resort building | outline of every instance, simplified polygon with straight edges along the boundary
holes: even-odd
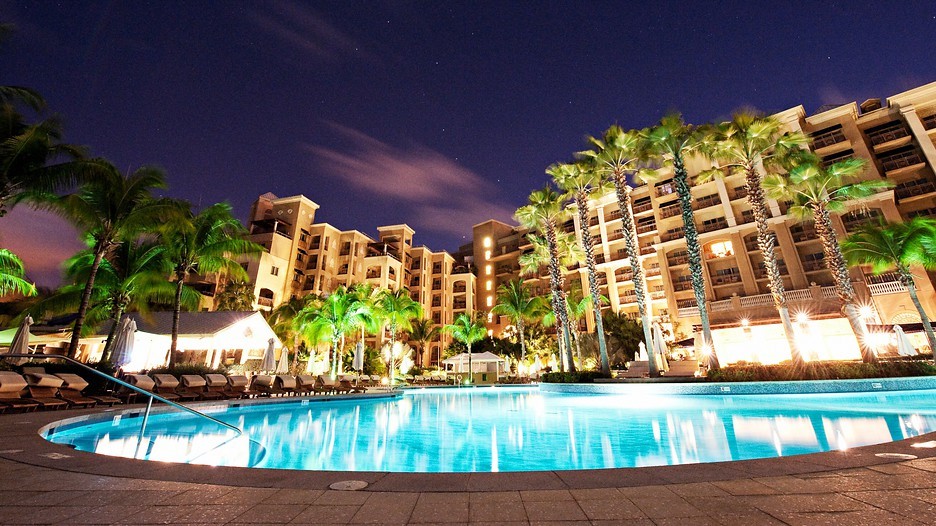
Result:
[[[868,162],[863,178],[890,180],[892,188],[849,206],[849,212],[832,218],[840,238],[871,220],[899,221],[915,216],[936,217],[936,82],[885,99],[823,107],[809,116],[801,105],[773,115],[790,130],[800,130],[810,135],[812,148],[827,164],[858,156]],[[730,175],[700,184],[691,179],[713,165],[708,159],[687,159],[697,229],[703,253],[707,306],[720,356],[728,363],[741,360],[778,361],[789,357],[756,239],[756,233],[742,175]],[[670,170],[655,183],[636,186],[632,198],[640,254],[638,262],[627,257],[619,207],[614,193],[592,200],[588,225],[580,224],[577,215],[560,227],[581,239],[586,231],[594,238],[601,294],[609,299],[608,309],[637,317],[637,309],[631,265],[641,264],[645,271],[653,316],[670,322],[677,339],[690,338],[698,332],[700,320],[691,285],[681,213]],[[786,214],[788,203],[771,201],[769,207],[789,306],[802,338],[823,338],[824,345],[809,345],[810,349],[826,349],[814,358],[854,357],[858,349],[833,288],[834,281],[823,260],[823,250],[811,222],[799,222]],[[472,254],[479,270],[476,293],[482,309],[487,311],[496,301],[495,291],[500,284],[519,276],[518,256],[532,249],[524,229],[492,220],[473,226]],[[867,308],[863,309],[870,324],[917,323],[921,321],[903,285],[891,274],[873,276],[868,268],[851,270],[852,282]],[[936,276],[918,269],[914,280],[929,317],[936,317]],[[528,279],[537,294],[547,294],[549,289],[545,271]],[[569,270],[566,285],[577,279],[588,290],[587,270],[583,266]],[[489,330],[497,335],[508,326],[506,318],[489,315]],[[590,315],[585,318],[587,331],[595,330]],[[926,345],[921,337],[916,346]]]
[[[444,251],[435,252],[423,246],[413,246],[414,230],[405,224],[378,227],[376,239],[356,230],[343,231],[327,223],[315,223],[315,214],[319,206],[302,195],[280,198],[268,193],[259,197],[251,207],[248,238],[266,248],[260,257],[245,261],[244,265],[254,286],[257,309],[270,310],[291,298],[310,294],[325,295],[343,285],[347,287],[366,282],[378,287],[394,290],[405,288],[423,308],[424,316],[439,325],[450,324],[459,313],[474,313],[476,308],[475,299],[476,279],[469,266],[457,265],[453,256]],[[446,335],[426,346],[426,356],[416,358],[416,364],[436,363],[440,355],[439,351],[450,342],[450,337]]]

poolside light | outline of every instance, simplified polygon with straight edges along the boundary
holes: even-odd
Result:
[[[798,323],[803,324],[808,323],[810,319],[807,313],[805,312],[800,312],[796,314],[796,319]]]
[[[750,320],[747,318],[742,318],[740,321],[742,327],[749,327],[750,323]]]
[[[864,319],[870,319],[874,317],[875,313],[871,306],[867,305],[862,305],[859,309],[859,315]]]

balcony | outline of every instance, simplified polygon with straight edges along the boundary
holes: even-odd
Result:
[[[636,303],[637,300],[636,295],[633,291],[627,291],[619,296],[619,304],[623,305]]]
[[[699,231],[703,233],[711,232],[723,229],[728,228],[728,224],[726,219],[722,217],[717,218],[703,221],[699,227]]]
[[[691,281],[688,280],[684,281],[674,281],[673,286],[674,291],[684,291],[692,289],[692,285]]]
[[[608,234],[608,241],[614,241],[619,240],[624,238],[624,231],[619,229],[612,232]]]
[[[815,260],[802,261],[803,268],[805,272],[815,272],[819,271],[826,270],[826,267],[823,259],[819,259]]]
[[[936,218],[936,206],[910,212],[910,217],[925,217]]]
[[[460,283],[453,286],[453,293],[457,294],[466,292],[466,286],[464,283]]]
[[[818,239],[818,235],[813,226],[806,227],[799,225],[790,228],[791,236],[794,242],[799,243]]]
[[[814,151],[843,142],[847,140],[841,129],[839,128],[814,136],[812,146]]]
[[[823,168],[827,168],[835,163],[853,159],[855,158],[853,149],[849,149],[839,153],[823,157],[821,163],[820,163]]]
[[[597,226],[599,223],[599,219],[596,215],[595,217],[591,217],[589,221],[589,227]]]
[[[688,253],[680,253],[672,256],[667,256],[667,264],[670,266],[674,266],[688,264]]]
[[[644,202],[637,202],[633,203],[632,208],[634,214],[638,214],[650,211],[652,211],[652,204],[649,200]],[[618,211],[618,217],[620,217],[620,211]]]
[[[671,205],[660,208],[660,217],[663,219],[676,216],[681,214],[681,207],[678,202]]]
[[[881,218],[881,211],[874,209],[872,209],[865,212],[854,212],[848,213],[842,216],[843,225],[847,231],[852,231],[866,224],[873,223],[875,219]]]
[[[900,281],[899,275],[895,273],[887,273],[878,275],[866,275],[865,280],[870,293],[873,295],[881,295],[899,293],[905,292],[907,289]]]
[[[672,182],[658,185],[655,188],[655,193],[657,197],[660,197],[673,194],[676,192],[675,186]]]
[[[653,267],[646,269],[645,276],[647,277],[651,277],[660,276],[661,274],[661,270],[658,265],[657,267]]]
[[[467,303],[464,301],[455,301],[457,302],[453,302],[453,309],[456,310],[462,310],[466,309]]]
[[[622,272],[616,272],[614,277],[617,282],[630,281],[633,279],[633,272],[628,270]]]
[[[649,245],[647,246],[642,246],[640,249],[640,254],[643,255],[651,255],[655,254],[656,251],[654,247]]]
[[[692,210],[698,210],[714,206],[720,205],[721,201],[718,194],[712,194],[705,196],[701,197],[694,200],[692,204]]]
[[[729,198],[732,200],[736,200],[745,199],[748,195],[748,190],[746,186],[737,186],[732,189],[729,193]]]
[[[925,130],[931,130],[936,129],[936,113],[922,118],[921,120]]]
[[[661,241],[665,242],[683,238],[685,234],[684,231],[684,227],[681,226],[676,228],[668,230],[667,232],[661,235]]]
[[[903,199],[926,194],[936,191],[936,185],[930,180],[922,178],[903,182],[897,185],[894,190],[895,194],[898,199]]]
[[[868,132],[868,136],[874,146],[877,146],[909,136],[909,130],[897,121],[885,127]]]
[[[648,222],[639,223],[636,227],[637,234],[640,235],[655,232],[657,231],[656,221],[646,221]]]
[[[664,299],[666,295],[665,290],[655,290],[650,292],[650,295],[651,299],[655,300]]]
[[[377,279],[381,278],[381,271],[379,270],[373,271],[375,270],[368,270],[366,273],[366,279]]]
[[[743,210],[740,215],[740,219],[739,224],[745,224],[753,222],[755,220],[753,210]]]
[[[923,160],[919,153],[914,148],[880,158],[884,172],[890,172],[901,169],[923,164]]]
[[[733,284],[742,282],[740,271],[736,268],[731,268],[729,273],[712,275],[712,282],[713,286],[720,286]]]
[[[769,275],[764,262],[760,262],[753,272],[756,279],[759,280],[768,279]],[[778,260],[780,274],[784,276],[789,276],[789,271],[785,264],[782,260]]]
[[[430,307],[437,308],[441,306],[441,301],[439,300],[433,300]]]
[[[505,275],[510,274],[520,269],[511,265],[501,265],[497,267],[496,272],[497,275]]]
[[[273,307],[273,299],[271,298],[262,297],[258,297],[257,300],[258,305],[271,308]]]

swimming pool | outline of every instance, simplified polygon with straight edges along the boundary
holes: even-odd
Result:
[[[139,438],[140,417],[107,415],[91,421],[52,426],[43,434],[48,440],[84,451],[124,457],[198,464],[307,470],[418,472],[480,472],[570,470],[684,464],[796,455],[901,440],[936,430],[936,398],[933,390],[831,394],[648,396],[617,394],[561,394],[542,392],[534,388],[431,389],[411,391],[397,398],[335,400],[324,402],[293,400],[210,410],[212,416],[246,430],[240,437],[194,415],[167,413],[151,415],[144,438]]]

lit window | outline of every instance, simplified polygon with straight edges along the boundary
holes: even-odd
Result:
[[[489,328],[488,333],[488,337],[493,337],[493,330],[490,330]]]
[[[492,274],[493,267],[491,267],[493,266],[489,264],[485,266],[485,273],[488,275]]]
[[[485,261],[486,260],[490,259],[491,255],[491,250],[485,250],[484,257]]]
[[[708,245],[707,253],[710,258],[719,258],[733,256],[734,254],[733,247],[731,241],[717,241],[719,242],[714,242]]]
[[[488,291],[492,290],[492,281],[490,280],[489,279],[486,283],[486,290]]]
[[[483,247],[486,248],[490,248],[492,244],[492,241],[490,237],[485,237],[483,240]]]
[[[488,307],[492,307],[493,305],[493,297],[491,296],[487,296],[486,301],[487,308]]]
[[[488,323],[492,323],[493,321],[493,316],[494,316],[492,312],[489,312],[487,315],[487,321]]]

